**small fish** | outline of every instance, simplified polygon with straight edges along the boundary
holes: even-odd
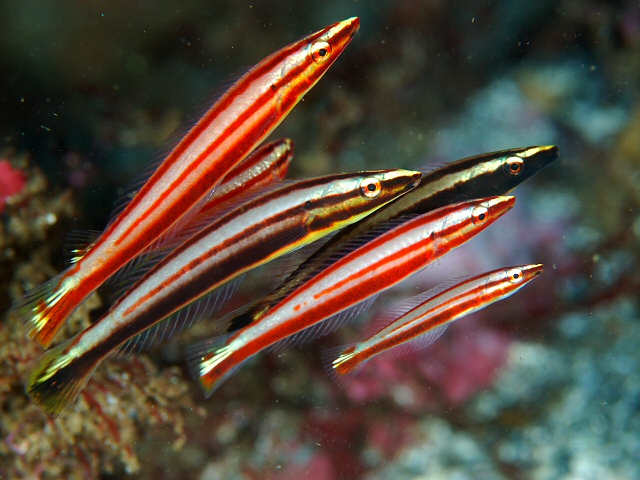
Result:
[[[223,302],[230,288],[214,291],[245,272],[326,235],[345,225],[358,220],[418,185],[421,173],[402,169],[354,173],[346,173],[279,184],[246,198],[238,199],[238,206],[220,217],[216,212],[216,219],[168,255],[131,288],[104,316],[86,330],[42,355],[29,370],[27,393],[50,414],[57,416],[73,402],[100,362],[118,347],[124,352],[151,345],[155,341],[182,329],[186,321],[192,322]],[[197,303],[191,303],[209,292],[213,294]],[[176,311],[176,316],[159,323]]]
[[[555,160],[558,155],[558,148],[554,146],[532,146],[487,153],[462,159],[436,168],[430,167],[424,170],[421,182],[417,188],[362,220],[340,231],[319,248],[268,295],[253,304],[242,318],[242,322],[233,322],[226,327],[228,333],[243,327],[260,316],[263,309],[279,301],[296,288],[315,270],[317,264],[323,264],[336,255],[345,244],[352,242],[362,236],[371,236],[371,232],[383,223],[403,215],[414,214],[422,214],[445,205],[465,200],[506,194],[527,179]]]
[[[348,253],[318,271],[283,299],[263,310],[260,317],[237,332],[206,341],[189,348],[187,353],[189,366],[208,396],[251,357],[263,350],[280,342],[291,344],[327,333],[336,328],[350,317],[349,309],[358,310],[358,304],[401,281],[470,239],[512,208],[515,197],[493,197],[488,199],[468,201],[444,207],[403,222],[398,221],[398,225],[355,249],[345,248]],[[243,313],[232,314],[230,321],[236,322]],[[326,320],[339,313],[333,320]]]
[[[29,336],[45,347],[49,345],[65,321],[90,294],[149,245],[196,205],[281,122],[302,97],[322,76],[350,42],[360,26],[358,18],[351,18],[327,27],[303,38],[269,56],[247,72],[211,107],[161,163],[120,214],[115,217],[95,242],[77,256],[76,262],[59,275],[28,293],[11,307],[26,324]]]
[[[436,341],[444,332],[449,324],[456,320],[486,307],[513,294],[543,272],[543,266],[539,264],[498,269],[470,278],[453,280],[407,300],[398,305],[380,319],[381,323],[389,324],[367,339],[357,343],[329,349],[322,354],[325,368],[331,377],[339,384],[345,386],[358,373],[368,360],[380,354],[387,353],[399,354],[424,348]]]

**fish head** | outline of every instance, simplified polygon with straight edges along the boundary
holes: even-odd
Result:
[[[351,203],[348,206],[350,214],[360,219],[418,186],[422,176],[421,172],[401,169],[374,171],[367,173],[357,180],[357,187]]]
[[[448,203],[458,202],[470,199],[506,194],[522,183],[553,162],[558,157],[558,148],[554,146],[535,146],[487,153],[465,158],[445,165],[440,168],[428,167],[424,169],[423,185],[422,189],[432,190],[438,188],[442,189]],[[440,206],[441,201],[438,197],[432,200],[426,199],[421,209],[425,211]]]
[[[401,169],[394,169],[340,174],[335,176],[323,189],[321,193],[306,203],[305,208],[309,214],[307,223],[309,229],[314,230],[331,231],[356,222],[388,203],[418,186],[421,178],[421,172]]]
[[[271,71],[269,88],[274,92],[280,111],[287,111],[295,105],[310,88],[314,86],[345,49],[359,29],[359,20],[356,16],[343,21],[335,23],[305,37],[274,54],[279,62],[274,62]]]
[[[515,196],[496,196],[480,199],[468,200],[436,209],[432,212],[433,218],[442,218],[442,225],[434,235],[437,239],[436,250],[440,252],[448,251],[464,243],[482,231],[511,209],[515,203]]]
[[[503,173],[503,182],[508,189],[497,194],[506,193],[550,164],[558,157],[558,146],[535,146],[522,149],[517,149],[509,151],[505,151],[503,155],[499,157],[501,163],[500,167]]]
[[[506,270],[506,275],[508,279],[512,284],[517,285],[524,285],[538,276],[543,273],[543,264],[531,264],[516,267],[512,267]]]
[[[543,273],[543,264],[531,264],[529,265],[524,265],[508,267],[495,271],[489,276],[486,282],[487,286],[491,291],[491,296],[499,298],[505,298],[515,293],[536,277]]]

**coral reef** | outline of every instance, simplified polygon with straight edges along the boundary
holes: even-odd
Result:
[[[161,371],[146,357],[110,362],[98,370],[75,406],[63,418],[50,419],[26,396],[23,377],[27,366],[41,353],[41,349],[25,335],[22,324],[4,314],[0,329],[0,478],[95,478],[104,473],[137,473],[141,468],[136,446],[145,438],[168,442],[177,450],[185,444],[185,414],[194,414],[191,398],[179,368],[171,367]],[[6,289],[13,298],[54,274],[56,270],[49,262],[57,242],[51,241],[56,231],[66,224],[76,209],[70,192],[49,193],[49,186],[39,169],[30,167],[27,157],[11,158],[12,164],[19,165],[26,181],[20,194],[10,198],[0,232],[0,248],[4,253],[2,278],[6,279]],[[102,306],[98,295],[93,295],[76,312],[65,328],[64,337],[90,325],[91,312]],[[3,310],[8,308],[8,298],[3,298]]]

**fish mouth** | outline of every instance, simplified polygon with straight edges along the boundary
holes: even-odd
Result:
[[[536,172],[541,169],[545,167],[557,159],[559,154],[559,150],[557,146],[553,145],[547,146],[542,146],[531,149],[531,153],[525,159],[526,162],[531,162],[534,167]]]

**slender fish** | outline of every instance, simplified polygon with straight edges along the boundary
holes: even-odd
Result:
[[[45,346],[49,345],[64,322],[85,298],[168,229],[184,214],[200,201],[279,124],[301,98],[321,77],[349,43],[359,27],[358,18],[351,18],[325,28],[298,41],[269,56],[250,70],[227,91],[196,124],[169,154],[122,212],[112,220],[105,230],[73,265],[56,277],[28,293],[11,308],[18,312],[27,326],[29,335]]]
[[[403,353],[427,347],[440,337],[450,323],[466,315],[473,313],[513,294],[543,272],[543,265],[537,264],[498,269],[470,278],[453,280],[401,303],[380,320],[388,325],[364,341],[327,350],[323,355],[325,367],[330,376],[338,383],[344,386],[356,375],[369,359],[383,353]]]
[[[326,333],[349,317],[344,312],[370,297],[396,284],[463,243],[484,229],[511,208],[516,200],[512,197],[494,197],[483,200],[473,200],[443,207],[404,222],[343,256],[309,278],[281,301],[262,311],[260,318],[239,331],[198,344],[188,349],[189,366],[208,396],[251,357],[263,350],[286,339],[291,343]],[[332,324],[322,321],[342,312]]]
[[[253,304],[246,314],[226,326],[228,332],[234,331],[259,318],[263,309],[279,301],[304,282],[307,277],[312,274],[318,264],[323,264],[337,254],[344,245],[364,235],[368,235],[380,225],[392,219],[409,214],[421,214],[451,203],[471,199],[505,194],[555,160],[559,150],[554,146],[534,146],[487,153],[462,159],[434,169],[424,170],[420,185],[414,190],[377,211],[363,220],[340,231],[330,239],[294,271],[271,293]]]
[[[27,390],[35,402],[41,404],[48,413],[57,416],[75,399],[99,363],[114,350],[124,345],[124,351],[152,344],[157,334],[164,338],[168,330],[181,329],[187,320],[191,322],[211,306],[211,298],[195,306],[191,305],[160,326],[160,321],[241,274],[361,218],[419,184],[421,173],[403,170],[383,171],[341,174],[280,184],[251,199],[239,199],[237,208],[231,209],[174,250],[120,299],[105,316],[73,338],[46,352],[29,370]]]

